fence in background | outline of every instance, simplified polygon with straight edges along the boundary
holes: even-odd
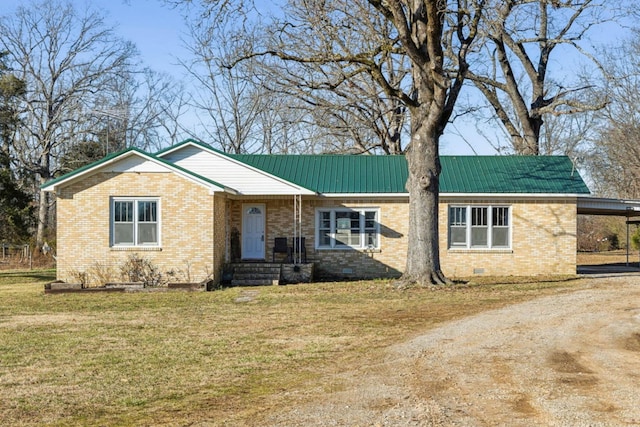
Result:
[[[27,267],[32,268],[32,260],[33,262],[31,247],[27,244],[22,244],[18,245],[2,242],[0,245],[0,267],[20,267],[22,268]]]

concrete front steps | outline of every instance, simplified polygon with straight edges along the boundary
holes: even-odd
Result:
[[[277,285],[280,283],[281,271],[281,264],[269,263],[237,263],[233,265],[233,273],[232,286],[252,286],[273,285]]]

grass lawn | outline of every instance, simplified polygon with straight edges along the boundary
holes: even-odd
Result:
[[[496,285],[488,278],[483,285],[469,284],[437,289],[421,288],[398,290],[388,280],[227,289],[213,292],[191,292],[44,294],[43,284],[54,279],[53,270],[28,272],[0,272],[0,417],[4,425],[183,425],[203,423],[210,425],[259,425],[263,414],[284,409],[301,399],[317,399],[342,387],[338,373],[374,363],[382,357],[387,346],[411,338],[442,322],[534,297],[583,287],[581,280]]]

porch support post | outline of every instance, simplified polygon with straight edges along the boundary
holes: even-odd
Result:
[[[298,235],[300,239],[300,244],[298,248],[298,264],[302,264],[302,249],[301,245],[302,231],[302,195],[298,195],[298,223],[297,221],[298,229]]]
[[[292,253],[292,260],[293,264],[297,264],[297,257],[296,259],[297,253],[295,243],[297,235],[296,218],[297,220],[297,198],[295,194],[293,197],[293,232]]]
[[[230,202],[226,195],[224,200],[225,206],[224,216],[225,226],[225,262],[228,263],[232,261],[231,252],[231,239],[230,206]],[[215,204],[214,206],[214,212],[215,210]],[[214,213],[214,219],[215,217],[215,211]]]

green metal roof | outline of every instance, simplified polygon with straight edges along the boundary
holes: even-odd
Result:
[[[46,183],[43,187],[51,186],[133,151],[190,175],[197,179],[221,187],[225,185],[163,160],[157,155],[190,143],[229,157],[315,192],[329,194],[406,193],[405,185],[408,175],[406,158],[401,156],[333,155],[236,155],[223,153],[197,141],[188,140],[168,148],[155,155],[134,148],[110,155],[96,162]],[[563,156],[441,156],[442,174],[440,180],[440,193],[497,194],[591,194],[569,157]]]
[[[406,159],[402,156],[367,156],[345,155],[229,155],[233,158],[300,186],[321,193],[404,193],[407,174],[406,169]]]
[[[440,183],[440,193],[471,193],[498,194],[502,193],[525,194],[589,194],[590,192],[569,158],[565,156],[441,156],[442,172]],[[228,155],[233,158],[288,181],[320,193],[406,193],[405,184],[408,174],[405,156],[314,155]]]
[[[537,193],[560,194],[590,194],[590,191],[582,179],[571,160],[566,156],[453,156],[442,158],[443,171],[440,183],[440,191],[454,193]]]

